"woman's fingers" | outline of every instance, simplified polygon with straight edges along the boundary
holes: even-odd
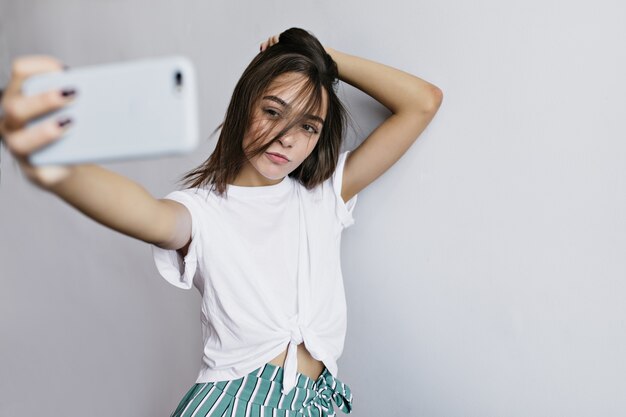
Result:
[[[5,99],[7,99],[11,96],[19,93],[23,81],[27,78],[33,75],[46,72],[59,71],[63,70],[63,64],[57,59],[53,57],[44,55],[29,55],[25,56],[19,57],[13,61],[11,71],[11,80],[5,92]]]
[[[281,35],[274,35],[270,37],[265,41],[261,43],[260,48],[261,51],[265,51],[268,48],[279,42],[279,36]]]
[[[11,78],[0,100],[0,106],[3,108],[0,114],[4,114],[0,122],[0,134],[5,136],[18,129],[23,125],[31,114],[37,114],[47,107],[53,109],[58,101],[58,96],[54,97],[54,92],[25,101],[22,100],[21,88],[25,79],[33,75],[46,72],[59,71],[63,69],[63,65],[60,61],[53,57],[41,55],[30,55],[16,58],[12,63],[11,72]],[[33,100],[36,102],[34,112],[30,111]]]
[[[49,91],[31,96],[24,96],[21,91],[24,80],[35,74],[64,70],[62,63],[54,57],[40,55],[19,57],[13,61],[10,81],[0,100],[1,111],[0,126],[0,137],[17,161],[29,180],[41,187],[50,186],[66,178],[71,172],[70,167],[62,166],[54,166],[38,167],[30,164],[28,158],[33,152],[59,139],[71,125],[71,120],[67,118],[50,119],[29,127],[25,127],[28,121],[39,116],[64,106],[73,98],[75,92],[68,89],[60,91]]]
[[[9,131],[18,129],[24,125],[27,121],[62,107],[74,99],[75,94],[75,90],[69,88],[67,89],[49,91],[31,96],[15,95],[7,99],[3,106],[5,115],[4,126]]]
[[[70,127],[71,121],[67,118],[62,118],[58,120],[50,120],[26,129],[21,129],[6,135],[4,140],[9,151],[19,159],[27,158],[34,151],[60,138],[65,131]]]
[[[261,52],[265,51],[269,46],[269,40],[265,40],[267,41],[262,42],[260,48]]]

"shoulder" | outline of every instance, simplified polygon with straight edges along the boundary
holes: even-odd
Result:
[[[206,201],[211,198],[211,194],[208,189],[202,188],[186,188],[188,189],[175,190],[166,195],[163,199],[167,199],[181,202],[184,201],[192,201],[197,202]]]
[[[346,161],[351,151],[345,151],[340,153],[335,170],[331,176],[316,188],[314,194],[320,199],[324,201],[324,211],[329,210],[334,215],[332,215],[344,228],[354,224],[353,209],[357,199],[356,194],[352,196],[347,200],[342,197],[343,179]]]
[[[340,153],[335,170],[331,178],[334,190],[336,195],[341,197],[344,203],[348,201],[357,193],[348,194],[346,190],[344,177],[346,176],[345,174],[349,158],[351,151],[348,150]]]

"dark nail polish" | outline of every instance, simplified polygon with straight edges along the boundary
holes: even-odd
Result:
[[[75,95],[76,94],[76,90],[72,88],[66,88],[62,90],[61,91],[61,95],[64,97],[70,97]]]
[[[63,66],[63,70],[66,71],[70,69],[70,67],[68,65],[64,64]]]
[[[72,123],[72,119],[68,117],[64,117],[66,118],[59,119],[57,122],[60,128],[61,126],[62,128]]]

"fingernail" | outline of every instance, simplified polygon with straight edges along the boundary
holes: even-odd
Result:
[[[64,117],[66,118],[59,119],[57,122],[59,127],[63,128],[72,123],[72,119],[68,117]]]
[[[70,69],[70,66],[69,66],[65,64],[63,64],[63,67],[62,67],[64,71],[66,71]]]
[[[60,91],[62,96],[67,98],[68,97],[74,96],[76,94],[76,90],[72,88],[66,88]]]

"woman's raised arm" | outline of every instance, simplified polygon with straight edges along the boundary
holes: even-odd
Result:
[[[400,159],[430,122],[438,110],[443,98],[442,91],[433,84],[402,71],[388,66],[325,47],[326,50],[337,64],[340,79],[371,96],[393,113],[382,123],[355,149],[349,154],[345,164],[342,189],[342,198],[347,201],[375,180]]]

